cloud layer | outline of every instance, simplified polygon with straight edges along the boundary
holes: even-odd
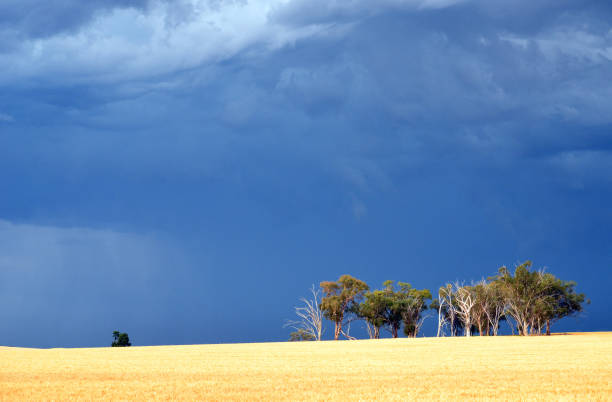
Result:
[[[71,294],[105,317],[104,327],[116,311],[102,303],[105,294],[136,303],[135,312],[151,303],[180,330],[176,337],[164,332],[149,342],[283,339],[284,335],[273,327],[290,313],[295,299],[314,282],[350,272],[376,284],[392,277],[435,289],[443,280],[476,279],[493,273],[497,266],[529,258],[585,285],[595,307],[606,282],[593,280],[612,262],[609,255],[612,148],[612,6],[606,1],[385,0],[380,2],[276,0],[238,1],[179,0],[175,1],[55,2],[51,5],[4,2],[0,7],[0,210],[5,275],[21,284],[5,297],[30,296],[19,305],[30,314],[40,314],[49,297],[60,310],[70,303],[57,292],[46,295],[41,281],[27,293],[27,278],[56,278],[60,290],[72,283],[103,283],[93,300],[77,290]],[[250,312],[266,322],[252,329],[239,318],[256,293],[262,296]],[[213,304],[229,290],[235,315],[217,316]],[[213,328],[191,327],[189,315],[201,308],[202,322],[215,321]],[[148,322],[163,323],[145,315],[135,330],[149,333]],[[191,276],[206,285],[205,297],[194,289]],[[122,285],[103,278],[120,276],[127,265],[126,278]],[[175,257],[184,260],[170,286]],[[28,344],[52,344],[32,336]],[[17,313],[5,319],[24,324]],[[185,295],[172,304],[176,288]],[[150,295],[157,292],[169,295],[157,301]]]

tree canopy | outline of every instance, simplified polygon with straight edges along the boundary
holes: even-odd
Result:
[[[336,341],[342,332],[342,328],[343,322],[348,314],[358,311],[358,304],[366,291],[369,290],[369,286],[364,282],[349,275],[343,275],[335,282],[329,281],[321,282],[320,285],[323,292],[323,296],[320,308],[324,312],[325,318],[335,323],[334,338]]]
[[[128,334],[117,331],[113,331],[113,338],[114,340],[111,345],[113,347],[127,347],[131,346],[131,345]]]
[[[532,261],[527,261],[515,268],[513,274],[505,267],[500,268],[494,280],[500,284],[507,303],[507,312],[516,322],[518,332],[524,335],[542,331],[543,326],[546,326],[546,333],[550,335],[550,327],[552,323],[564,317],[576,314],[582,311],[585,300],[585,295],[574,291],[576,283],[572,281],[563,281],[552,274],[541,271],[531,271]]]
[[[394,338],[398,337],[401,327],[407,337],[417,337],[429,309],[437,311],[438,319],[437,336],[456,336],[461,334],[468,336],[477,333],[481,336],[498,335],[501,323],[506,322],[514,335],[515,331],[521,335],[550,334],[552,324],[563,318],[579,314],[590,301],[586,299],[584,294],[576,291],[576,282],[562,280],[543,270],[532,270],[532,261],[526,261],[516,267],[513,272],[504,266],[500,267],[495,276],[467,285],[458,282],[445,284],[439,288],[436,299],[432,300],[432,294],[429,289],[417,289],[407,282],[385,281],[380,289],[371,290],[365,282],[350,275],[342,275],[335,281],[326,281],[319,283],[323,296],[319,305],[315,294],[314,300],[307,303],[310,309],[296,308],[297,312],[308,311],[307,315],[297,315],[317,324],[297,326],[293,328],[315,328],[316,332],[306,330],[320,340],[321,318],[317,314],[316,307],[324,317],[334,323],[334,340],[342,335],[349,339],[355,339],[347,333],[353,320],[363,320],[371,338],[379,338],[381,329],[388,330]],[[294,333],[291,338],[302,339],[302,334]]]

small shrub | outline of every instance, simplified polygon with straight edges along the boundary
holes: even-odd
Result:
[[[128,334],[126,333],[122,333],[118,331],[113,331],[113,336],[114,340],[111,345],[113,347],[127,347],[131,346],[131,345]]]

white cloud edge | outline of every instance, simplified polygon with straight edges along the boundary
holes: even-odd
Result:
[[[35,78],[52,83],[111,83],[133,79],[142,79],[222,61],[254,48],[258,51],[270,52],[292,44],[303,38],[338,33],[343,34],[354,21],[326,23],[311,23],[299,26],[289,25],[270,17],[271,13],[299,4],[301,0],[259,0],[212,3],[206,0],[189,0],[189,18],[171,23],[175,9],[171,3],[156,1],[147,11],[131,8],[116,9],[111,12],[101,13],[91,22],[77,32],[24,41],[12,52],[0,54],[0,64],[4,66],[4,73],[0,79],[0,86]],[[468,0],[385,0],[375,6],[364,0],[355,0],[347,4],[335,3],[329,8],[342,8],[353,7],[357,9],[357,15],[392,8],[430,9],[448,7]]]

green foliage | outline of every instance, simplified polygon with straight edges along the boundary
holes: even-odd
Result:
[[[538,271],[533,271],[529,269],[532,265],[531,261],[527,261],[515,268],[514,275],[505,267],[500,268],[495,281],[499,283],[508,304],[508,313],[515,319],[520,334],[525,335],[542,332],[543,327],[546,326],[546,333],[550,334],[550,325],[561,318],[576,314],[582,311],[585,300],[585,294],[575,292],[576,283],[571,281],[564,281],[551,274]]]
[[[505,267],[501,267],[496,276],[468,286],[461,285],[457,282],[439,288],[437,299],[433,300],[429,289],[417,289],[405,282],[384,281],[382,289],[370,291],[366,283],[349,275],[342,275],[336,282],[328,281],[319,283],[324,296],[319,307],[324,317],[335,324],[334,338],[338,339],[340,334],[350,337],[342,331],[342,326],[356,317],[366,320],[371,337],[379,338],[381,328],[388,329],[395,338],[403,324],[405,336],[416,337],[424,319],[423,314],[428,308],[438,311],[438,336],[444,335],[446,329],[450,329],[450,335],[454,336],[462,332],[466,335],[478,331],[480,335],[498,335],[500,322],[507,321],[514,333],[514,322],[520,335],[539,334],[545,329],[549,335],[551,325],[558,320],[582,312],[584,303],[589,303],[584,294],[575,292],[576,282],[564,281],[549,273],[531,270],[532,262],[527,260],[512,272]]]
[[[289,341],[312,341],[316,340],[316,338],[313,334],[309,332],[304,329],[298,329],[298,330],[291,333],[290,336]]]
[[[398,337],[398,332],[402,322],[404,325],[404,332],[407,336],[415,337],[417,334],[422,322],[422,312],[427,309],[426,301],[431,299],[431,293],[428,289],[419,290],[414,288],[408,283],[398,282],[399,289],[395,288],[394,281],[387,281],[383,283],[384,289],[366,293],[364,302],[360,305],[359,316],[363,318],[374,327],[374,337],[378,339],[380,327],[384,327],[388,328],[394,338]]]
[[[114,340],[111,345],[113,347],[127,347],[131,346],[131,345],[128,334],[126,333],[122,333],[118,331],[113,331],[113,336]]]
[[[359,306],[358,315],[366,320],[374,328],[373,335],[374,339],[378,339],[380,335],[380,328],[388,323],[389,310],[391,305],[391,301],[386,292],[378,290],[376,291],[365,293],[365,300]]]
[[[337,340],[342,330],[342,324],[347,314],[358,311],[358,305],[365,292],[370,289],[366,283],[349,275],[343,275],[335,282],[328,281],[320,283],[324,296],[321,303],[320,308],[324,313],[324,317],[335,323],[334,339]]]
[[[418,290],[414,288],[408,283],[398,282],[400,288],[395,297],[400,308],[402,320],[404,327],[404,332],[406,336],[413,337],[417,336],[422,323],[422,313],[428,308],[427,301],[432,299],[431,292],[427,289]]]
[[[585,295],[581,293],[579,294],[575,292],[576,283],[572,281],[564,281],[546,272],[541,279],[543,288],[545,289],[545,294],[536,306],[534,313],[536,317],[535,322],[541,327],[542,322],[546,323],[546,332],[550,335],[550,324],[562,318],[577,314],[583,310],[582,304],[585,302]]]
[[[386,326],[391,333],[393,338],[397,338],[406,309],[406,303],[402,294],[395,290],[394,281],[388,280],[383,283],[384,291],[389,301],[388,311],[386,317]],[[401,285],[401,282],[397,283]]]

